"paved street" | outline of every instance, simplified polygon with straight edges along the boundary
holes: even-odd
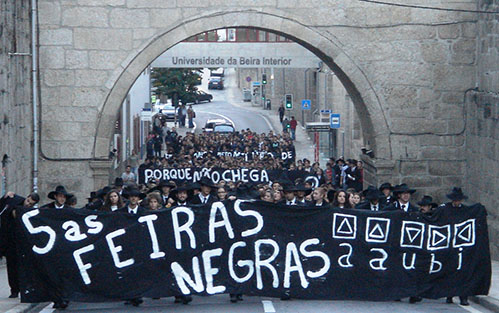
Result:
[[[237,100],[241,101],[243,99],[234,99],[233,92],[235,85],[234,71],[226,71],[225,84],[226,88],[223,90],[207,90],[209,74],[204,75],[203,83],[199,88],[213,95],[213,102],[204,102],[199,104],[193,105],[196,115],[195,123],[197,124],[196,133],[202,132],[202,128],[205,124],[207,119],[223,118],[233,123],[237,131],[249,128],[257,133],[266,133],[273,128],[268,119],[261,114],[249,110],[233,104]],[[251,103],[245,103],[250,107]]]
[[[298,300],[282,301],[278,299],[251,297],[245,297],[243,301],[235,304],[230,303],[228,295],[219,295],[211,297],[195,297],[190,305],[174,304],[172,298],[156,300],[146,299],[140,307],[125,306],[122,302],[116,303],[91,304],[83,303],[71,303],[65,312],[159,312],[214,313],[228,312],[232,313],[247,312],[257,312],[268,313],[272,312],[301,313],[310,313],[331,312],[340,313],[369,312],[395,312],[399,313],[432,312],[482,312],[487,313],[492,312],[472,303],[470,307],[462,307],[456,304],[445,304],[445,299],[435,300],[425,300],[421,303],[415,304],[408,304],[406,299],[402,302],[372,302],[350,301],[308,301]],[[40,306],[30,312],[38,312],[49,313],[54,311],[50,303],[44,307]]]

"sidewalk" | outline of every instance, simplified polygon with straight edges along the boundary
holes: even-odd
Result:
[[[20,298],[12,299],[8,298],[10,294],[10,288],[8,284],[7,273],[5,258],[0,261],[0,312],[11,313],[19,313],[26,312],[37,304],[20,303]]]
[[[494,312],[499,312],[499,261],[492,261],[492,281],[488,296],[475,296],[470,299],[475,302],[488,309]]]

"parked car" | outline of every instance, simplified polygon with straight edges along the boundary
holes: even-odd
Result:
[[[196,91],[192,93],[190,93],[181,98],[181,102],[184,104],[193,103],[199,103],[203,101],[211,102],[213,98],[213,96],[203,91]]]
[[[224,88],[224,82],[222,78],[220,77],[211,77],[208,84],[208,89],[216,89],[223,90]]]
[[[202,129],[206,132],[212,132],[214,129],[216,125],[220,125],[228,123],[225,119],[208,119],[205,124],[204,128]]]
[[[163,115],[164,116],[166,120],[173,121],[175,118],[175,114],[176,110],[175,109],[172,105],[168,104],[166,104],[160,109],[159,113]]]

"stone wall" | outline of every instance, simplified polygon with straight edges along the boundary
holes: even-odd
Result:
[[[15,53],[30,53],[30,24],[30,0],[0,0],[0,162],[5,154],[9,156],[9,161],[5,169],[6,189],[24,195],[28,194],[31,190],[32,184],[32,126],[33,122],[31,100],[31,57],[27,55],[11,55]],[[4,177],[0,173],[0,180]]]
[[[41,178],[50,184],[62,178],[84,195],[97,186],[91,173],[78,171],[92,171],[90,163],[107,157],[114,125],[119,109],[130,87],[147,65],[169,47],[191,36],[211,29],[238,26],[257,27],[284,34],[294,39],[319,56],[343,84],[359,117],[364,140],[372,143],[376,158],[370,160],[366,170],[370,183],[375,184],[381,180],[390,180],[394,183],[404,180],[422,187],[428,194],[441,194],[463,179],[466,156],[464,144],[465,113],[464,92],[475,87],[477,63],[476,48],[477,14],[469,13],[399,8],[348,0],[316,1],[273,0],[265,2],[249,0],[226,1],[210,0],[204,2],[127,0],[39,0],[40,18],[40,49],[42,148],[46,161]],[[475,10],[477,5],[474,0],[456,2],[423,0],[417,4]],[[447,171],[438,169],[442,164]],[[60,172],[64,177],[55,176]]]
[[[491,242],[491,251],[495,259],[499,259],[499,150],[499,15],[481,15],[477,25],[478,36],[477,41],[477,89],[467,94],[466,101],[466,171],[466,191],[470,196],[470,202],[481,202],[488,210],[489,231]],[[479,6],[481,10],[499,11],[499,0],[481,0]]]

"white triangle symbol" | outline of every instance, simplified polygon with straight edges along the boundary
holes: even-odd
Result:
[[[438,231],[434,230],[432,235],[432,246],[434,246],[434,247],[441,243],[448,238],[443,234]],[[436,238],[439,237],[438,239]]]
[[[338,228],[337,232],[343,234],[353,234],[353,230],[350,224],[350,223],[347,218],[344,218],[342,222],[341,222],[339,227]],[[347,228],[346,230],[343,228]]]
[[[384,238],[384,233],[380,225],[381,224],[376,224],[372,229],[370,233],[369,232],[369,237],[373,238],[382,239]]]
[[[459,231],[458,236],[460,238],[466,242],[471,242],[471,224],[468,224]],[[463,233],[466,231],[466,234]]]
[[[420,228],[410,227],[406,227],[406,232],[411,243],[414,242],[414,241],[421,232],[421,230]]]

